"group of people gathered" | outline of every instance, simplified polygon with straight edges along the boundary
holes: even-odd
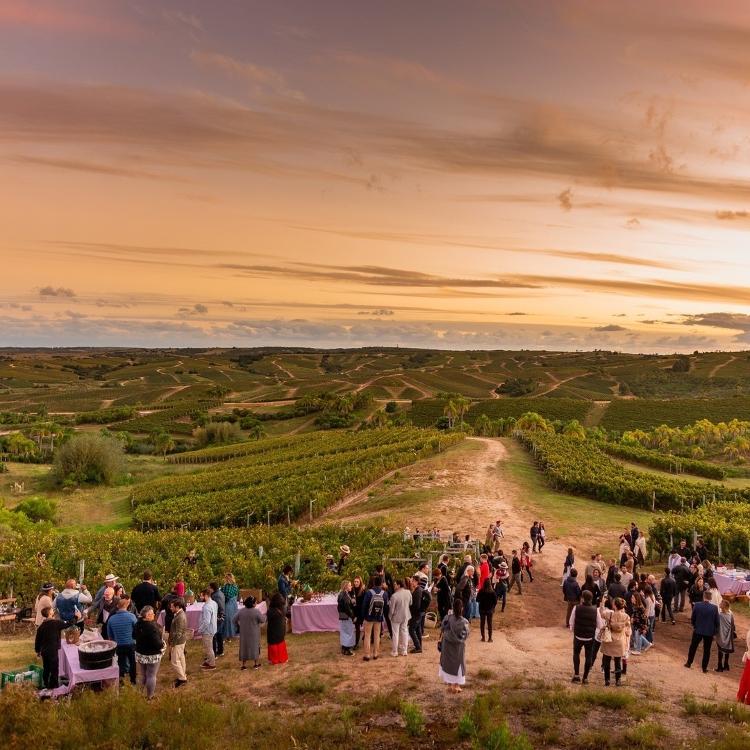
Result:
[[[187,591],[182,577],[177,579],[169,592],[162,595],[149,570],[128,594],[115,574],[108,574],[93,596],[85,586],[70,578],[62,591],[57,592],[53,583],[44,583],[35,602],[36,617],[35,651],[43,663],[43,686],[51,691],[59,686],[59,651],[62,632],[73,627],[83,633],[85,624],[100,630],[101,636],[114,642],[121,682],[128,678],[132,685],[141,684],[149,700],[154,696],[158,671],[163,656],[167,655],[175,676],[173,684],[177,689],[188,683],[185,649],[191,637],[200,638],[203,651],[202,670],[216,669],[216,659],[224,655],[224,642],[239,636],[242,669],[251,660],[260,667],[260,627],[267,622],[268,655],[272,664],[287,661],[285,640],[286,628],[286,603],[280,593],[270,598],[266,615],[257,610],[254,596],[246,597],[241,606],[238,602],[240,591],[233,575],[226,572],[222,586],[213,581],[198,594],[197,599],[203,603],[195,633],[189,630],[186,613],[187,604],[196,598],[192,591]]]
[[[581,576],[575,562],[574,552],[570,548],[564,563],[562,588],[566,609],[565,627],[573,632],[573,682],[586,684],[601,652],[605,685],[610,685],[613,662],[616,686],[627,673],[629,657],[642,655],[654,647],[657,622],[676,624],[675,614],[684,611],[688,601],[691,608],[692,634],[685,667],[692,667],[699,645],[703,647],[701,666],[704,673],[708,672],[713,644],[717,646],[717,672],[729,671],[729,657],[735,651],[736,628],[730,602],[723,598],[714,579],[705,543],[699,538],[694,551],[684,539],[670,554],[664,574],[658,582],[655,575],[639,572],[645,549],[645,541],[635,523],[620,538],[620,559],[604,562],[600,554],[592,555]],[[738,699],[750,703],[750,666],[746,671]],[[581,651],[584,655],[583,671],[581,675]],[[747,645],[750,652],[750,631]]]

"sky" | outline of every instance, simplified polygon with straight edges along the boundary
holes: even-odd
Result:
[[[659,352],[750,349],[750,6],[744,1],[583,2],[414,0],[403,2],[200,0],[0,0],[0,346],[412,346],[451,349],[600,349]]]

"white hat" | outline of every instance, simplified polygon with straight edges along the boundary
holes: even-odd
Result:
[[[343,544],[339,546],[339,550],[340,552],[346,555],[350,554],[350,549],[348,545]]]
[[[110,573],[105,576],[104,581],[105,583],[118,581],[120,579],[112,573]]]

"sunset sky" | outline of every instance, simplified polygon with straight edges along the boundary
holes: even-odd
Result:
[[[612,349],[655,352],[750,348],[750,4],[746,2],[533,2],[412,0],[408,2],[186,0],[0,0],[0,167],[3,187],[0,232],[0,346],[79,345],[214,346],[302,345],[323,346],[395,345],[449,348]]]

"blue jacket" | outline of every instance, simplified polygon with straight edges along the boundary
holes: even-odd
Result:
[[[108,618],[106,625],[106,630],[110,640],[115,641],[118,646],[133,646],[135,642],[133,633],[137,620],[134,614],[126,610],[120,610]]]
[[[282,573],[278,579],[278,589],[282,596],[286,599],[291,595],[292,591],[292,587],[291,583],[287,577]]]
[[[567,602],[579,602],[581,595],[581,588],[576,578],[568,576],[565,580],[562,585],[564,600]]]
[[[718,607],[710,602],[704,601],[695,603],[691,617],[691,621],[696,635],[713,637],[718,632],[720,623]]]

